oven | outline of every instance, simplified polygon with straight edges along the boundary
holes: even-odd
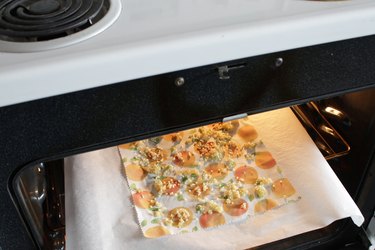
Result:
[[[367,249],[371,244],[368,238],[374,237],[373,221],[375,202],[374,160],[375,140],[374,126],[375,66],[373,59],[375,36],[359,38],[267,54],[162,74],[18,104],[0,108],[2,153],[1,162],[1,244],[1,249],[64,249],[66,220],[65,213],[64,158],[78,154],[222,121],[226,118],[242,114],[254,114],[286,107],[291,107],[363,214],[365,221],[361,227],[356,227],[350,219],[341,219],[323,228],[260,246],[256,249]],[[322,124],[329,125],[330,130],[322,129]]]
[[[346,216],[310,230],[294,229],[294,233],[274,240],[250,246],[260,249],[372,249],[375,244],[375,158],[375,69],[374,2],[367,0],[350,1],[308,0],[304,1],[282,0],[223,1],[211,0],[200,3],[191,0],[155,1],[151,3],[144,0],[90,0],[76,1],[43,0],[37,1],[13,0],[0,2],[0,244],[0,249],[65,249],[84,239],[83,234],[73,235],[71,229],[76,217],[88,229],[99,229],[109,221],[92,220],[72,206],[71,196],[80,191],[78,187],[87,184],[90,178],[73,178],[71,162],[81,155],[94,154],[122,145],[177,132],[268,113],[288,110],[303,131],[305,143],[311,145],[323,161],[322,173],[330,173],[361,215],[360,223]],[[104,195],[84,202],[83,196],[77,195],[75,203],[95,209],[107,202],[113,192],[109,191]],[[110,249],[113,233],[108,237],[87,235],[109,244],[97,245],[97,249]],[[120,249],[144,248],[143,240],[123,243]],[[294,147],[293,142],[287,146],[277,142],[278,148],[287,150]],[[345,211],[344,201],[337,201],[338,212]],[[111,183],[111,179],[94,183],[99,187]],[[228,248],[248,248],[246,244],[234,245]],[[135,212],[130,204],[123,213]],[[195,226],[189,235],[200,235]],[[144,226],[134,218],[132,226]],[[331,192],[329,188],[321,192],[322,196]],[[212,229],[225,235],[225,229]],[[321,174],[322,183],[329,177]],[[306,191],[301,200],[309,199]],[[100,171],[92,166],[91,173]],[[305,185],[314,188],[313,182]],[[276,225],[282,232],[283,225]]]

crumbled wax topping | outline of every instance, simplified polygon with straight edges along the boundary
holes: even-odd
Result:
[[[154,185],[159,195],[162,194],[174,195],[174,193],[172,192],[168,192],[168,190],[173,189],[179,186],[179,182],[176,179],[168,177],[163,179],[157,178],[155,178]]]
[[[249,150],[253,150],[256,146],[257,144],[254,142],[248,142],[244,144],[243,147],[244,149]]]
[[[154,174],[158,174],[156,175],[163,173],[168,170],[172,170],[173,166],[165,164],[163,164],[164,157],[164,153],[162,149],[156,148],[152,148],[144,147],[140,149],[138,149],[138,156],[136,156],[132,158],[132,162],[137,162],[143,169],[149,173]]]
[[[247,203],[245,202],[241,204],[240,208],[242,209],[246,209],[247,207]]]
[[[188,222],[189,220],[191,215],[190,214],[185,208],[177,208],[179,209],[172,210],[169,215],[169,218],[172,222],[174,224],[179,228],[184,227],[187,221]]]
[[[187,186],[188,192],[193,194],[193,195],[198,197],[202,196],[202,194],[208,190],[209,190],[209,186],[204,182],[189,182]]]
[[[203,170],[201,177],[202,181],[208,183],[215,183],[215,181],[218,181],[214,178],[212,178],[212,176],[204,171]]]
[[[235,128],[235,125],[231,122],[218,122],[220,123],[216,123],[212,125],[212,129],[215,130],[222,130],[226,132],[231,131]]]
[[[140,151],[140,153],[145,156],[151,162],[162,162],[163,160],[163,150],[159,148],[147,148],[147,147]]]
[[[214,130],[210,129],[207,127],[200,127],[198,130],[198,132],[190,136],[189,139],[191,139],[192,142],[195,142],[199,140],[202,141],[208,141],[212,138],[217,142],[220,144],[228,142],[231,138],[232,137],[228,134],[220,130]]]
[[[203,158],[208,159],[219,158],[220,156],[220,152],[219,152],[215,143],[216,142],[210,141],[207,142],[203,141],[199,141],[195,143],[195,147],[198,152]]]
[[[216,130],[210,129],[206,127],[199,128],[197,133],[190,135],[185,144],[190,144],[194,143],[195,148],[202,157],[207,160],[221,160],[223,157],[223,152],[221,151],[221,147],[226,145],[230,141],[231,137],[230,135],[220,130]]]
[[[159,211],[153,211],[153,216],[158,217],[162,216],[162,213]]]
[[[218,205],[216,202],[212,201],[208,201],[206,202],[197,204],[196,207],[196,211],[202,214],[207,214],[205,213],[212,214],[214,212],[222,213],[221,212],[223,211],[222,206]]]
[[[246,154],[244,155],[246,159],[246,160],[253,161],[255,158],[255,154],[251,153],[252,154]]]
[[[182,152],[178,152],[178,153],[174,155],[174,161],[182,163],[184,162],[184,158],[183,157]]]
[[[272,179],[270,178],[260,177],[256,180],[255,185],[268,185],[272,183]]]
[[[166,225],[170,225],[174,222],[169,218],[167,216],[165,219],[164,217],[163,223]]]
[[[225,185],[225,186],[221,187],[225,190],[222,192],[222,196],[224,199],[226,204],[232,204],[234,200],[235,200],[245,195],[246,193],[246,189],[242,187],[242,184],[238,182],[230,182]]]
[[[261,198],[265,197],[268,193],[266,188],[262,185],[256,185],[254,188],[254,192],[257,198]]]
[[[241,156],[242,154],[242,147],[241,147],[236,143],[231,141],[226,144],[227,151],[230,157],[234,157],[237,158]]]

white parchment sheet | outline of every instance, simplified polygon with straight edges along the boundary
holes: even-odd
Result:
[[[361,225],[364,220],[362,214],[302,126],[289,108],[285,108],[251,116],[251,121],[257,129],[259,135],[300,194],[302,199],[296,203],[281,207],[253,217],[241,224],[226,225],[216,229],[185,234],[173,235],[155,239],[150,239],[144,237],[138,224],[135,211],[132,205],[130,194],[123,172],[121,160],[116,147],[100,150],[71,157],[65,160],[65,190],[67,249],[218,249],[243,249],[259,245],[316,229],[324,227],[336,220],[347,217],[351,217],[356,225]]]

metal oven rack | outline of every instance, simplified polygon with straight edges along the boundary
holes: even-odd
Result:
[[[323,106],[316,102],[310,102],[305,104],[292,107],[292,109],[315,143],[318,148],[324,156],[326,160],[329,160],[348,154],[350,150],[350,145],[346,141],[337,131],[330,123],[325,116],[326,115],[334,116],[335,118],[347,123],[350,122],[346,117],[343,112],[332,107],[328,106]]]

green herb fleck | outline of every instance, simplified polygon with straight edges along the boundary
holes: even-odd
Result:
[[[198,177],[198,175],[194,173],[193,173],[190,175],[192,179],[196,180]]]
[[[122,159],[122,163],[126,163],[127,162],[127,158],[125,157],[123,158]]]
[[[157,224],[160,223],[160,218],[155,218],[151,220],[152,225],[153,224]]]
[[[227,164],[231,170],[234,169],[235,165],[236,165],[234,161],[228,161]]]
[[[198,227],[196,225],[194,228],[193,226],[192,232],[198,231]]]
[[[161,141],[161,137],[156,137],[149,139],[149,143],[150,142],[155,145],[159,143]]]
[[[250,201],[254,200],[254,195],[253,194],[249,194],[248,197]]]
[[[177,151],[176,148],[177,147],[172,147],[170,148],[171,154],[173,154]]]
[[[277,167],[277,172],[280,174],[282,174],[282,169],[279,167]]]
[[[140,160],[140,158],[136,156],[135,156],[131,158],[131,162],[141,161]]]
[[[183,195],[182,194],[178,194],[177,196],[177,200],[180,201],[184,201],[185,200]]]
[[[188,179],[188,177],[187,176],[183,176],[181,180],[184,184]]]
[[[196,205],[196,209],[195,207],[197,213],[199,213],[203,211],[203,205],[201,204]]]
[[[149,210],[154,211],[159,211],[160,208],[158,207],[150,207]]]
[[[222,188],[226,186],[226,183],[220,183],[219,186],[219,188]]]
[[[183,230],[179,233],[188,233],[190,231],[187,230]]]
[[[132,183],[130,186],[130,190],[135,191],[137,190],[137,187],[135,183]]]
[[[141,223],[141,226],[144,227],[147,225],[147,220],[143,220]]]

